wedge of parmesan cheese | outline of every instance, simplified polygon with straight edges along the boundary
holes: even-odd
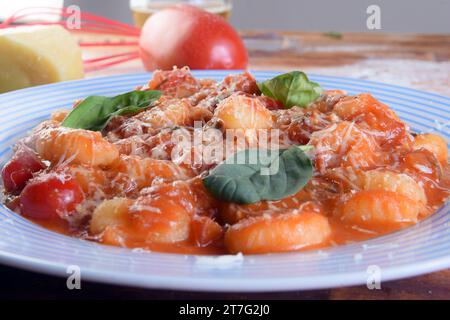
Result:
[[[56,25],[49,26],[29,26],[0,29],[0,93],[31,86],[81,78],[83,77],[83,65],[81,57],[81,51],[76,41],[67,30],[60,26]]]

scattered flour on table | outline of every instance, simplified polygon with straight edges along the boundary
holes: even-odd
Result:
[[[377,59],[375,58],[351,64],[338,66],[316,67],[303,67],[304,71],[317,74],[357,78],[367,80],[381,82],[423,90],[445,95],[450,96],[449,88],[450,86],[450,62],[446,61],[441,62],[431,61],[424,61],[408,59]]]

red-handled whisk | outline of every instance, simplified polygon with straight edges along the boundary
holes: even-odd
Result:
[[[136,47],[133,51],[96,57],[83,60],[86,72],[101,70],[112,66],[139,58],[139,52],[137,48],[140,34],[140,29],[131,25],[83,11],[75,12],[69,8],[41,7],[29,7],[17,11],[0,24],[0,28],[11,28],[34,25],[60,25],[71,32],[77,32],[99,34],[106,34],[136,38],[136,41],[129,40],[112,42],[107,40],[103,41],[79,41],[80,47]],[[59,17],[59,21],[33,21],[33,17],[38,15],[54,15]],[[22,23],[24,18],[27,18],[28,22]]]

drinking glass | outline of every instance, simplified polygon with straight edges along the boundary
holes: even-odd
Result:
[[[228,20],[230,16],[232,8],[232,0],[130,0],[130,8],[132,12],[134,23],[138,28],[142,27],[145,22],[147,18],[157,11],[172,5],[182,3],[194,5],[199,7],[212,13],[217,14],[223,17]]]

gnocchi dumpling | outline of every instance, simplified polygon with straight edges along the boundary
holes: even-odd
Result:
[[[83,164],[91,166],[108,166],[115,162],[119,157],[119,153],[116,146],[104,139],[100,132],[91,131],[80,129],[74,129],[59,127],[54,128],[50,128],[40,131],[37,135],[35,143],[35,148],[40,157],[51,162],[55,165],[60,164]]]

